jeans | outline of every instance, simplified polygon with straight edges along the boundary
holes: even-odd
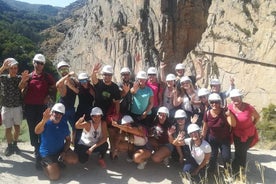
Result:
[[[220,150],[221,154],[221,156],[223,163],[223,164],[226,169],[226,165],[227,163],[230,164],[231,156],[230,139],[219,140],[216,138],[210,135],[209,134],[208,141],[211,146],[212,151],[211,154],[210,165],[209,169],[212,173],[214,171],[217,165],[217,158],[219,150]]]

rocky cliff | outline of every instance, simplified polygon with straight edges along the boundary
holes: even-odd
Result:
[[[76,11],[71,19],[67,19],[68,24],[61,23],[59,28],[68,27],[63,31],[57,31],[63,33],[64,37],[60,40],[60,44],[55,44],[58,48],[55,58],[55,62],[63,59],[68,61],[75,72],[85,71],[90,72],[93,63],[98,62],[113,65],[116,73],[124,66],[129,66],[134,73],[149,66],[159,66],[160,60],[167,63],[167,73],[174,71],[175,64],[181,62],[185,63],[187,67],[187,73],[195,73],[194,66],[192,61],[197,57],[203,58],[203,63],[205,70],[205,78],[198,82],[199,86],[207,86],[210,78],[217,77],[221,80],[224,89],[228,88],[230,76],[234,77],[237,87],[245,91],[245,100],[255,105],[259,109],[271,103],[276,103],[276,80],[274,76],[276,64],[275,58],[276,54],[276,38],[275,34],[276,14],[276,0],[233,0],[229,1],[219,0],[212,1],[200,0],[88,0],[85,5]],[[115,81],[120,76],[115,75]]]

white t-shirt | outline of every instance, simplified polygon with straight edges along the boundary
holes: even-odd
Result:
[[[202,141],[202,142],[200,146],[191,145],[191,141],[192,139],[190,138],[188,138],[184,140],[186,145],[188,145],[191,151],[191,154],[194,159],[195,159],[199,166],[201,164],[204,159],[205,155],[205,153],[211,153],[211,147],[209,143],[207,141],[203,140]]]

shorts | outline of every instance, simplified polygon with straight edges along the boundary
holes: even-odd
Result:
[[[168,148],[170,152],[172,152],[174,148],[174,146],[170,143],[166,143],[168,144],[163,144],[158,146],[161,147],[163,146]]]
[[[42,157],[41,162],[42,167],[48,167],[46,166],[50,165],[54,163],[58,163],[59,162],[58,158],[59,160],[59,155],[61,154],[58,154],[54,155],[49,155],[45,157]]]
[[[2,122],[5,126],[6,128],[10,128],[15,125],[21,125],[23,118],[23,113],[22,106],[14,107],[7,107],[3,106],[1,110]]]

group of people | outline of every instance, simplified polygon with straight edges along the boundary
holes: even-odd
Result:
[[[42,167],[49,178],[54,181],[60,177],[60,168],[64,167],[64,163],[72,164],[86,162],[92,153],[98,153],[98,163],[101,167],[106,168],[105,156],[109,148],[109,155],[112,160],[117,159],[123,151],[128,153],[128,161],[136,163],[138,169],[144,169],[150,159],[157,164],[163,162],[167,167],[171,157],[176,157],[183,166],[183,172],[188,173],[195,179],[199,179],[207,171],[213,173],[218,165],[217,157],[220,150],[223,166],[226,168],[232,164],[233,171],[237,172],[246,165],[247,150],[259,140],[255,125],[260,117],[258,113],[253,106],[242,101],[243,95],[240,90],[235,89],[234,80],[230,80],[230,89],[226,92],[222,92],[220,82],[217,78],[210,81],[210,89],[199,88],[195,82],[203,77],[203,69],[199,58],[194,62],[200,73],[196,76],[185,76],[185,64],[180,63],[175,66],[175,74],[170,73],[165,76],[166,63],[161,62],[159,67],[160,73],[156,67],[150,67],[145,71],[140,71],[134,76],[129,67],[123,67],[120,72],[121,80],[118,84],[112,81],[113,67],[109,65],[103,66],[99,63],[94,64],[90,75],[84,71],[77,75],[71,71],[68,62],[60,61],[57,65],[57,69],[61,77],[56,83],[51,75],[43,71],[46,60],[42,54],[36,54],[33,59],[34,72],[25,71],[18,76],[18,62],[12,58],[6,59],[0,69],[1,73],[8,68],[8,74],[0,74],[2,104],[1,114],[6,130],[6,137],[8,146],[5,152],[6,157],[14,153],[20,154],[17,142],[23,117],[23,109],[28,124],[31,144],[35,148],[36,168]],[[234,159],[231,163],[231,152],[230,145],[234,141],[235,149]],[[76,97],[78,97],[78,103],[75,109]],[[226,98],[232,99],[230,104]],[[71,133],[68,124],[71,126]]]

